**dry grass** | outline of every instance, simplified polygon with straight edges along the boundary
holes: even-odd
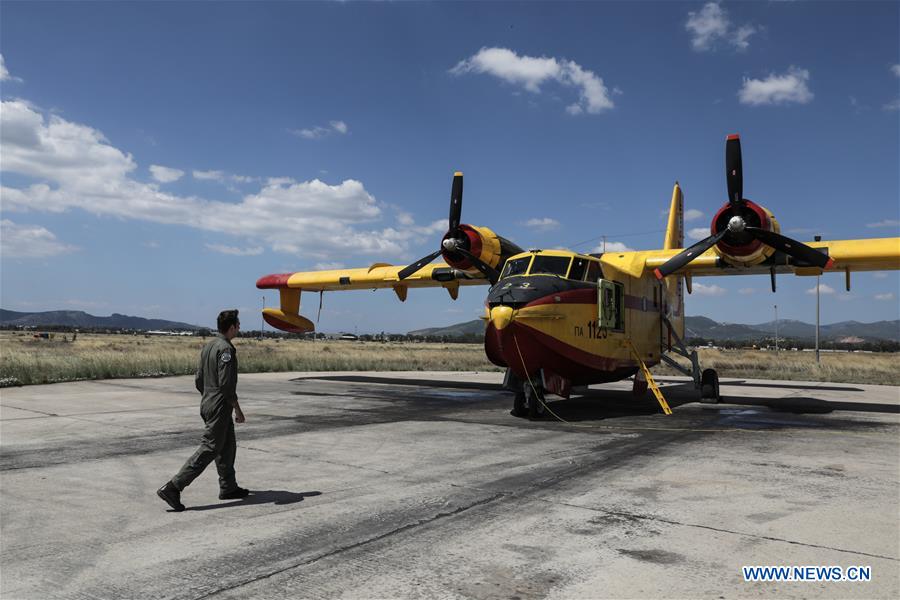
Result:
[[[816,365],[814,352],[783,351],[778,352],[751,350],[727,350],[700,348],[698,352],[702,368],[715,368],[720,377],[737,377],[762,379],[822,381],[834,382],[900,385],[900,353],[869,353],[821,352],[821,364]],[[653,374],[668,375],[681,375],[671,367],[661,364],[652,369]],[[680,364],[689,365],[688,361],[677,357]]]
[[[63,335],[57,334],[53,340],[35,339],[29,334],[18,332],[0,332],[0,385],[35,384],[82,380],[193,374],[196,370],[200,349],[206,340],[194,337],[153,337],[121,335],[79,334],[75,343],[62,341]],[[450,370],[481,371],[498,370],[485,357],[482,344],[394,343],[333,341],[262,340],[238,338],[234,342],[238,351],[240,372],[412,370]]]
[[[59,334],[52,340],[38,340],[22,332],[0,332],[0,386],[96,379],[142,377],[192,374],[195,370],[203,339],[192,337],[183,338],[80,334],[76,342],[64,342]],[[488,361],[481,344],[399,343],[236,339],[241,372],[440,370],[493,371],[499,370]],[[701,366],[715,368],[722,377],[824,381],[900,385],[900,354],[840,353],[822,353],[822,365],[816,367],[814,353],[782,351],[778,354],[760,351],[700,349]],[[667,375],[678,373],[661,365],[653,369],[654,374]]]

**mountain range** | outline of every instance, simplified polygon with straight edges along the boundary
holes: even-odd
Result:
[[[19,312],[0,309],[0,325],[7,326],[40,327],[58,326],[91,329],[160,330],[199,330],[200,326],[160,319],[149,319],[115,313],[107,317],[99,317],[80,311]]]
[[[37,327],[62,326],[79,328],[141,330],[196,330],[202,328],[196,325],[160,319],[149,319],[115,313],[107,317],[94,316],[82,311],[19,312],[0,309],[0,326],[14,326]],[[687,338],[702,338],[708,340],[756,341],[774,337],[776,325],[774,321],[752,325],[718,322],[703,316],[687,316],[685,320],[685,333]],[[900,341],[900,320],[867,323],[848,321],[819,326],[821,340],[842,340],[855,337],[855,341]],[[423,336],[452,337],[480,336],[484,330],[484,321],[479,319],[442,327],[437,327],[408,331],[409,335]],[[815,336],[815,325],[796,320],[780,319],[778,323],[778,337],[802,340],[813,340]]]
[[[685,320],[685,333],[687,338],[701,338],[709,340],[755,341],[775,337],[775,321],[752,325],[732,323],[721,323],[702,316],[687,316]],[[900,320],[865,323],[854,321],[847,321],[820,326],[820,339],[839,341],[848,338],[859,338],[859,341],[875,341],[879,340],[900,341]],[[483,333],[484,321],[480,319],[471,321],[442,327],[410,331],[409,335],[456,337]],[[813,340],[815,336],[815,325],[796,320],[780,319],[778,323],[778,337],[802,340]]]

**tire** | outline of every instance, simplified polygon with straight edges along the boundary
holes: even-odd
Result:
[[[716,403],[720,402],[719,383],[717,372],[713,369],[705,369],[701,375],[701,402]]]
[[[526,402],[526,397],[524,391],[519,391],[515,393],[513,407],[511,414],[516,417],[524,417],[528,414]]]
[[[546,414],[546,409],[544,405],[545,400],[542,388],[538,385],[533,385],[526,381],[524,385],[524,395],[527,406],[528,414],[529,419],[534,420],[542,419]]]

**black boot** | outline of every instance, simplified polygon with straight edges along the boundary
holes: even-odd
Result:
[[[237,487],[233,490],[228,492],[220,491],[219,496],[219,500],[241,499],[247,497],[250,493],[248,489]]]
[[[170,480],[163,486],[157,490],[157,495],[169,505],[174,511],[179,512],[184,511],[185,507],[180,500],[180,492]]]

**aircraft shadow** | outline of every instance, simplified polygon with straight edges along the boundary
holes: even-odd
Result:
[[[552,397],[549,406],[560,417],[568,421],[591,420],[620,417],[650,415],[660,412],[659,406],[648,391],[645,396],[637,398],[629,390],[589,389],[586,393],[574,395],[569,400],[557,400]],[[798,414],[826,414],[835,411],[849,411],[900,414],[900,405],[826,400],[810,397],[764,398],[739,396],[730,394],[722,397],[722,404],[766,407],[774,412]],[[317,376],[315,380],[381,384],[492,391],[503,391],[501,384],[358,375]],[[656,378],[661,383],[678,383],[663,387],[663,393],[671,408],[697,402],[697,395],[691,382],[678,379]],[[865,392],[861,388],[842,386],[769,383],[755,383],[742,380],[722,380],[721,385],[755,388],[797,389],[822,391]],[[705,406],[713,408],[721,405],[710,404]]]
[[[496,384],[460,381],[452,381],[425,379],[418,379],[383,377],[356,375],[334,375],[332,376],[322,376],[311,378],[297,378],[292,381],[302,381],[308,379],[315,380],[336,381],[358,383],[371,383],[428,387],[483,390],[488,391],[503,391],[502,385]]]
[[[321,491],[299,492],[293,492],[282,490],[263,490],[257,491],[251,490],[250,495],[245,498],[231,501],[214,504],[187,507],[186,511],[202,511],[241,506],[265,504],[286,505],[303,501],[307,497],[312,497],[321,495]]]
[[[900,405],[859,402],[849,402],[834,400],[827,400],[805,396],[778,398],[765,398],[728,395],[722,397],[720,404],[707,404],[701,405],[712,409],[724,405],[735,405],[765,407],[774,412],[798,414],[826,414],[835,411],[847,411],[900,414]],[[650,397],[635,398],[630,391],[606,390],[590,390],[587,394],[549,405],[551,409],[562,417],[566,418],[555,406],[564,411],[564,405],[584,399],[583,404],[594,407],[595,418],[604,418],[597,407],[601,405],[611,407],[615,416],[651,414],[660,411],[657,403]],[[673,409],[684,404],[697,403],[696,393],[689,382],[683,385],[663,387],[663,393],[668,403]]]

